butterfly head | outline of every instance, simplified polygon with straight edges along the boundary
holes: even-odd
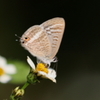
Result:
[[[21,44],[24,44],[30,40],[30,37],[26,36],[22,36],[20,40]]]

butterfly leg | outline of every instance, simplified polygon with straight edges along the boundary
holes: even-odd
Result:
[[[58,62],[58,61],[57,57],[54,57],[53,60],[53,62]]]

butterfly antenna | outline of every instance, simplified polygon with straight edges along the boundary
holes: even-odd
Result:
[[[20,39],[20,38],[16,33],[15,35],[16,37]],[[15,41],[19,41],[17,38]]]

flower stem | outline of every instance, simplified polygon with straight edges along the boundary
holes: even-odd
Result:
[[[30,84],[31,83],[26,82],[22,87],[21,89],[25,90]]]

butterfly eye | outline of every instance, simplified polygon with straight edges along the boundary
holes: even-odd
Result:
[[[25,41],[21,42],[24,43],[24,42]]]
[[[25,37],[26,40],[29,38]]]
[[[29,37],[25,37],[25,41],[29,41],[31,39]]]

